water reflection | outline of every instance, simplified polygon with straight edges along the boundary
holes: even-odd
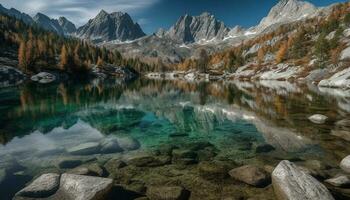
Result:
[[[330,89],[319,89],[312,86],[302,86],[287,82],[272,81],[250,82],[234,82],[192,83],[176,81],[146,80],[140,79],[130,83],[115,82],[63,83],[56,85],[46,85],[28,84],[0,90],[0,158],[12,156],[31,172],[25,172],[33,176],[49,168],[56,168],[61,159],[76,159],[71,149],[85,143],[96,143],[100,145],[106,141],[115,140],[126,142],[129,146],[140,144],[142,149],[155,149],[164,144],[182,145],[206,141],[215,146],[215,159],[242,162],[254,159],[258,162],[276,162],[280,159],[295,157],[302,159],[316,159],[325,160],[330,164],[337,165],[340,159],[350,152],[349,96],[347,92]],[[258,155],[251,146],[266,143],[272,145],[275,150],[269,154]],[[315,113],[327,115],[329,119],[325,125],[314,125],[307,118]],[[109,156],[99,150],[88,155],[79,155],[79,159],[102,159]],[[121,154],[127,154],[133,148],[120,150]]]

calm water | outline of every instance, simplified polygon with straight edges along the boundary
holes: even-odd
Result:
[[[34,177],[45,172],[63,172],[68,171],[57,166],[62,159],[79,159],[84,163],[94,162],[103,163],[114,157],[127,157],[132,154],[141,154],[145,152],[161,152],[164,146],[174,146],[181,149],[189,149],[206,144],[198,152],[197,162],[223,162],[230,167],[239,166],[243,164],[276,165],[280,160],[288,159],[300,162],[316,159],[336,168],[340,160],[350,153],[350,92],[332,89],[320,89],[310,86],[300,86],[285,82],[273,82],[267,81],[252,83],[244,82],[214,83],[192,83],[173,81],[156,81],[140,79],[129,83],[122,83],[117,81],[82,83],[69,83],[49,85],[26,84],[13,88],[0,89],[0,199],[8,199]],[[205,181],[196,183],[188,180],[198,176],[194,168],[197,164],[186,165],[182,168],[174,167],[170,164],[162,167],[149,167],[145,171],[133,173],[133,179],[146,185],[173,181],[177,181],[193,189],[193,198],[207,195],[197,191],[206,184],[225,195],[226,181]],[[121,153],[105,154],[97,153],[81,156],[70,155],[69,149],[88,142],[101,142],[106,138],[125,138],[139,142],[142,146],[135,151],[125,151]],[[328,123],[321,125],[312,124],[307,118],[314,114],[323,114],[329,117]],[[161,170],[176,171],[180,176],[154,178],[155,174],[160,174]],[[276,150],[265,152],[256,152],[255,147],[262,144],[271,144]],[[263,192],[247,188],[246,194]],[[121,178],[120,183],[127,185],[130,183]]]

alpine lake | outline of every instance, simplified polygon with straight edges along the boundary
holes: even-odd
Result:
[[[189,199],[275,199],[272,186],[254,187],[236,180],[229,175],[229,170],[248,164],[258,166],[270,172],[281,160],[289,160],[312,171],[322,180],[338,172],[341,159],[350,154],[350,91],[322,88],[306,84],[300,85],[288,82],[272,81],[242,82],[238,81],[194,82],[140,79],[127,82],[115,80],[59,83],[51,84],[25,83],[18,86],[0,89],[0,200],[10,199],[30,181],[42,174],[52,172],[63,173],[76,172],[78,167],[87,166],[94,175],[113,178],[117,187],[113,195],[119,199],[134,199],[143,195],[148,186],[182,186],[192,193]],[[324,124],[312,123],[308,118],[316,113],[329,117]]]

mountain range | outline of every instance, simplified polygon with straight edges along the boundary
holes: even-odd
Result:
[[[33,18],[28,15],[13,8],[7,9],[0,5],[0,13],[16,17],[28,24],[35,24],[47,30],[62,35],[77,37],[83,39],[89,40],[112,49],[118,49],[122,54],[132,57],[140,57],[151,60],[161,58],[164,62],[171,63],[179,62],[187,57],[196,56],[198,49],[205,47],[210,52],[221,50],[233,45],[239,44],[244,40],[255,37],[263,33],[274,30],[280,25],[300,20],[304,20],[309,18],[327,13],[331,7],[319,8],[308,2],[297,0],[281,0],[272,8],[267,16],[256,26],[246,29],[239,26],[230,28],[210,14],[206,12],[198,16],[185,15],[180,17],[176,23],[168,30],[161,29],[156,33],[147,36],[143,31],[138,23],[135,23],[127,13],[119,12],[108,13],[103,10],[94,18],[89,20],[86,24],[76,29],[74,24],[64,17],[57,19],[52,19],[41,13],[36,14]]]

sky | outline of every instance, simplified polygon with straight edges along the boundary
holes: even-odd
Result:
[[[148,34],[155,32],[160,28],[167,29],[175,23],[181,15],[189,14],[192,15],[198,15],[204,12],[209,12],[214,15],[218,19],[224,22],[227,26],[232,27],[236,25],[240,25],[244,27],[249,27],[258,24],[263,17],[267,15],[269,11],[279,0],[0,0],[0,2],[3,6],[8,8],[13,7],[32,16],[39,12],[47,15],[52,18],[57,18],[61,16],[65,16],[79,27],[98,14],[101,9],[111,12],[120,11],[129,13],[135,22],[139,23],[144,31]],[[310,0],[308,1],[318,6],[326,6],[338,2],[344,2],[347,0]]]

